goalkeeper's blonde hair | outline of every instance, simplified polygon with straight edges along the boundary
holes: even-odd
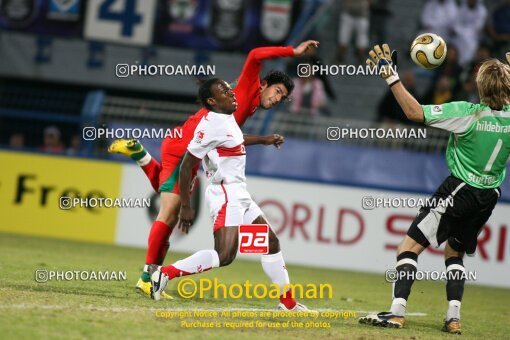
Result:
[[[510,65],[503,63],[497,59],[491,59],[484,62],[479,69],[477,74],[476,81],[478,88],[481,101],[495,110],[502,110],[504,105],[510,105]]]

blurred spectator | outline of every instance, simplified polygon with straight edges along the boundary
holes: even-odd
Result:
[[[357,50],[357,56],[361,64],[363,64],[366,58],[366,52],[369,42],[369,0],[343,0],[343,7],[340,16],[339,39],[339,45],[337,57],[338,62],[343,62],[353,35],[354,33],[356,35],[355,46]]]
[[[69,148],[66,150],[66,154],[72,156],[76,156],[80,154],[81,141],[81,137],[78,135],[76,134],[71,137],[70,144]]]
[[[400,105],[399,105],[390,89],[389,88],[387,92],[381,101],[378,106],[378,121],[384,123],[392,123],[396,124],[401,123],[409,124],[410,122],[405,115]],[[406,89],[417,99],[417,94],[415,84],[415,78],[414,74],[412,70],[407,70],[402,73],[402,78],[401,80]]]
[[[315,51],[305,57],[289,60],[287,67],[287,73],[293,79],[295,86],[294,90],[292,94],[292,99],[290,109],[292,113],[301,113],[303,106],[309,107],[312,116],[316,116],[322,113],[328,113],[326,110],[327,99],[336,100],[336,96],[334,91],[327,76],[319,72],[314,74],[307,71],[314,65],[320,65],[323,63],[317,55]],[[297,68],[304,68],[305,72]],[[309,68],[303,66],[307,64]]]
[[[25,136],[21,133],[15,133],[11,135],[9,139],[9,147],[11,148],[15,148],[19,149],[20,148],[24,148],[25,144]]]
[[[462,0],[454,26],[454,36],[452,41],[456,46],[461,47],[459,50],[459,63],[463,66],[471,62],[482,37],[482,28],[484,27],[487,15],[487,10],[482,0]]]
[[[313,116],[319,116],[319,110],[326,105],[326,95],[322,81],[318,78],[312,75],[305,77],[293,78],[295,86],[292,99],[291,110],[294,113],[300,113],[305,102],[309,102],[310,114]]]
[[[390,0],[370,0],[370,35],[371,39],[374,44],[381,44],[387,42],[386,37],[387,26],[387,22],[389,18],[392,14],[389,8],[389,4]]]
[[[427,93],[424,98],[424,104],[431,105],[439,105],[448,102],[452,101],[453,97],[453,93],[449,78],[447,76],[443,76],[438,79],[437,85]]]
[[[64,150],[64,148],[60,138],[61,138],[61,134],[59,129],[55,126],[49,126],[44,129],[43,145],[39,147],[39,150],[43,152],[54,153],[62,153]]]
[[[422,9],[421,20],[422,29],[427,32],[435,33],[442,37],[448,44],[451,38],[453,30],[453,24],[457,18],[458,8],[457,3],[453,0],[428,0]]]
[[[483,62],[491,58],[490,48],[486,45],[480,45],[477,49],[474,60],[469,64],[466,70],[468,72],[463,75],[464,80],[465,79],[469,79],[475,77],[475,79],[479,68]]]
[[[497,7],[496,7],[489,18],[490,22],[487,27],[487,30],[494,44],[493,48],[494,54],[499,55],[504,55],[504,52],[510,51],[510,0],[505,0]]]
[[[472,75],[462,86],[462,90],[460,92],[455,98],[455,100],[461,101],[465,101],[473,103],[479,103],[480,101],[479,95],[476,82],[476,75]]]
[[[448,77],[452,91],[453,91],[454,95],[458,93],[462,88],[462,83],[461,78],[463,69],[460,65],[458,59],[458,50],[453,44],[449,44],[447,51],[447,55],[444,63],[436,69],[432,82],[432,86],[436,86],[438,80],[442,77]]]

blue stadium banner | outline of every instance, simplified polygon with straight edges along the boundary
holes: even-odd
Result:
[[[76,21],[79,19],[80,15],[81,0],[50,0],[47,16],[50,19],[56,20],[71,21]]]
[[[246,52],[256,47],[271,44],[283,44],[287,38],[296,19],[302,0],[165,0],[164,4],[158,12],[154,37],[154,43],[158,45],[171,46],[204,50],[242,51]]]
[[[258,46],[284,44],[287,39],[303,5],[303,0],[86,0],[0,0],[0,29],[14,30],[37,35],[47,35],[66,38],[82,38],[86,40],[99,41],[141,46],[151,45],[219,51],[242,51],[247,52]]]

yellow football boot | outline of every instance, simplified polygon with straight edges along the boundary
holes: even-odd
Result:
[[[136,284],[136,288],[138,292],[149,297],[151,296],[151,282],[145,282],[140,278]],[[173,297],[165,292],[163,291],[160,296],[164,299],[173,299]]]
[[[129,157],[135,161],[139,160],[144,157],[147,153],[142,144],[137,141],[139,140],[133,139],[119,139],[112,142],[112,143],[108,148],[108,153],[117,153]]]

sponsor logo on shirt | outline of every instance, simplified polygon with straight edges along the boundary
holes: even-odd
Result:
[[[204,133],[205,134],[203,130],[201,130],[196,133],[195,142],[199,144],[201,143],[204,137]]]
[[[497,180],[497,178],[496,176],[488,175],[484,175],[478,176],[472,173],[468,173],[468,179],[473,182],[482,185],[490,185],[494,184]]]

